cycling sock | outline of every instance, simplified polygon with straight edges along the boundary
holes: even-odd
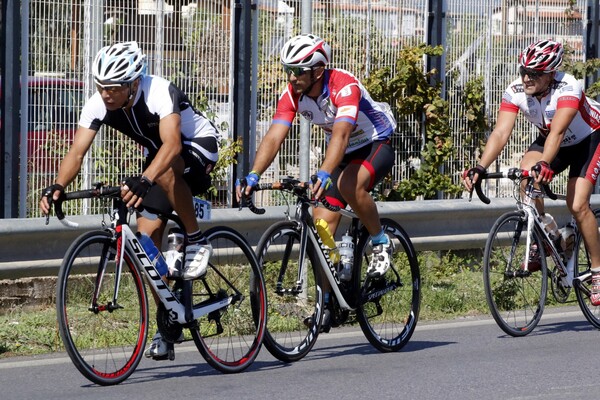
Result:
[[[596,273],[600,272],[600,266],[596,266],[598,267],[592,267],[590,268],[591,272]]]
[[[187,235],[187,240],[188,244],[197,243],[202,243],[206,242],[200,229],[196,231]]]
[[[388,239],[383,230],[383,228],[377,235],[373,236],[371,236],[371,240],[373,245],[385,244],[388,243]]]
[[[326,306],[329,302],[330,297],[330,293],[329,292],[325,292],[324,295],[324,303]]]

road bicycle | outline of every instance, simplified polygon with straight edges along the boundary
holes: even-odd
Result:
[[[57,217],[67,225],[72,225],[65,217],[62,207],[62,201],[77,199],[104,199],[113,205],[106,212],[110,219],[109,225],[103,220],[101,229],[82,234],[71,245],[65,255],[58,275],[56,303],[60,336],[72,361],[80,372],[89,380],[100,385],[113,385],[122,382],[132,374],[143,356],[150,321],[146,283],[157,301],[156,319],[159,332],[170,345],[169,358],[174,359],[173,344],[179,341],[184,329],[188,329],[199,352],[212,367],[224,373],[241,372],[253,363],[261,347],[266,325],[266,293],[261,271],[253,250],[239,233],[229,227],[213,227],[203,234],[213,247],[207,273],[201,278],[191,281],[173,279],[172,287],[163,279],[128,222],[132,214],[120,197],[121,188],[98,184],[92,189],[66,193],[54,206]],[[173,214],[166,216],[184,231],[179,217]]]
[[[565,252],[556,238],[553,240],[547,231],[535,206],[535,200],[547,197],[554,200],[565,198],[553,193],[547,185],[543,185],[538,189],[534,184],[534,179],[527,170],[512,168],[507,171],[480,174],[474,188],[478,196],[484,203],[489,204],[491,200],[482,193],[481,182],[485,179],[495,179],[508,178],[514,185],[514,196],[517,206],[516,210],[505,213],[496,220],[489,234],[485,247],[483,261],[483,275],[486,300],[494,320],[503,331],[512,336],[526,336],[536,327],[542,316],[547,296],[548,281],[550,281],[551,291],[556,301],[562,303],[569,301],[570,291],[574,290],[578,304],[587,320],[596,328],[600,328],[600,307],[593,306],[589,299],[591,282],[590,261],[584,242],[573,217],[570,223],[574,230],[574,241],[573,250]],[[532,257],[536,257],[536,251],[539,255],[540,266],[539,270],[529,268]],[[600,221],[600,210],[594,210],[597,221]]]
[[[254,186],[253,191],[273,190],[288,194],[296,203],[295,215],[291,217],[288,203],[287,219],[273,224],[262,236],[256,250],[259,262],[262,267],[268,295],[267,311],[268,317],[264,343],[272,355],[285,362],[300,360],[311,350],[321,330],[324,305],[324,297],[321,280],[324,275],[332,287],[332,292],[329,306],[333,327],[358,321],[363,332],[370,343],[381,352],[398,351],[407,344],[417,324],[420,302],[420,274],[417,256],[410,238],[400,225],[391,219],[381,218],[382,226],[393,242],[394,250],[391,269],[381,278],[370,278],[366,276],[371,250],[369,234],[352,211],[331,206],[325,201],[315,201],[311,197],[308,183],[291,178],[273,183]],[[338,278],[338,266],[330,257],[329,249],[318,235],[310,212],[311,207],[323,206],[342,215],[350,220],[348,232],[354,242],[354,254],[351,280],[346,282]],[[265,209],[258,209],[247,196],[247,206],[255,213],[263,213]]]

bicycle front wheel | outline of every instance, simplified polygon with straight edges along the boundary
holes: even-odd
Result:
[[[271,354],[278,359],[285,362],[291,362],[299,360],[309,353],[317,339],[322,316],[323,295],[320,283],[320,275],[316,272],[319,264],[312,244],[308,242],[303,276],[299,276],[300,236],[300,224],[295,221],[281,221],[271,226],[263,235],[257,247],[257,254],[262,268],[268,294],[268,310],[267,331],[265,337],[265,345]]]
[[[491,314],[498,325],[503,331],[512,336],[525,336],[533,330],[541,318],[547,293],[547,271],[544,248],[541,238],[535,230],[531,234],[531,247],[540,252],[541,266],[538,271],[524,271],[525,257],[533,251],[527,247],[527,219],[525,213],[521,211],[515,211],[504,214],[496,221],[489,234],[484,251],[483,268],[484,287],[487,301]]]
[[[143,353],[148,327],[148,303],[142,276],[128,256],[124,257],[123,268],[120,274],[116,273],[115,257],[117,253],[116,241],[110,233],[105,231],[93,231],[80,236],[67,250],[58,276],[56,301],[59,331],[67,352],[77,369],[92,382],[102,385],[113,385],[121,382],[131,375],[139,363]]]
[[[192,282],[192,303],[194,308],[202,307],[208,303],[228,302],[228,305],[219,308],[197,319],[197,324],[191,328],[191,334],[198,349],[207,362],[216,369],[225,373],[236,373],[242,371],[251,365],[257,356],[262,345],[266,321],[266,293],[262,274],[254,252],[241,235],[234,230],[226,227],[215,227],[206,231],[205,236],[212,246],[213,250],[206,275]]]
[[[359,294],[357,312],[357,318],[363,332],[370,343],[381,352],[398,351],[407,344],[415,329],[419,315],[420,303],[420,273],[417,256],[410,238],[400,225],[389,219],[381,219],[382,227],[392,242],[394,250],[391,259],[391,267],[383,277],[376,279],[368,278],[366,274],[371,256],[370,235],[364,230],[359,241],[357,252],[360,256],[355,261],[353,279]]]
[[[595,327],[600,329],[600,306],[596,306],[592,305],[589,298],[591,291],[591,261],[588,253],[581,233],[578,233],[574,248],[576,252],[574,271],[574,277],[583,277],[581,281],[573,285],[575,290],[576,295],[579,306],[587,320]],[[593,211],[597,221],[600,225],[600,209]]]

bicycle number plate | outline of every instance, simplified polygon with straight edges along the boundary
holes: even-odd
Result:
[[[212,207],[211,202],[194,197],[193,199],[195,212],[197,219],[205,221],[211,220],[211,211]]]

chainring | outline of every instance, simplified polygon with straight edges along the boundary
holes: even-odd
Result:
[[[552,270],[550,280],[551,284],[551,288],[553,295],[557,302],[562,303],[566,303],[568,299],[571,289],[570,287],[564,287],[562,283],[562,279],[559,268],[557,266]]]
[[[164,340],[169,343],[174,343],[178,342],[180,338],[183,331],[183,327],[176,320],[172,319],[168,312],[162,303],[158,305],[157,310],[156,316],[157,324],[158,329],[163,339]]]

